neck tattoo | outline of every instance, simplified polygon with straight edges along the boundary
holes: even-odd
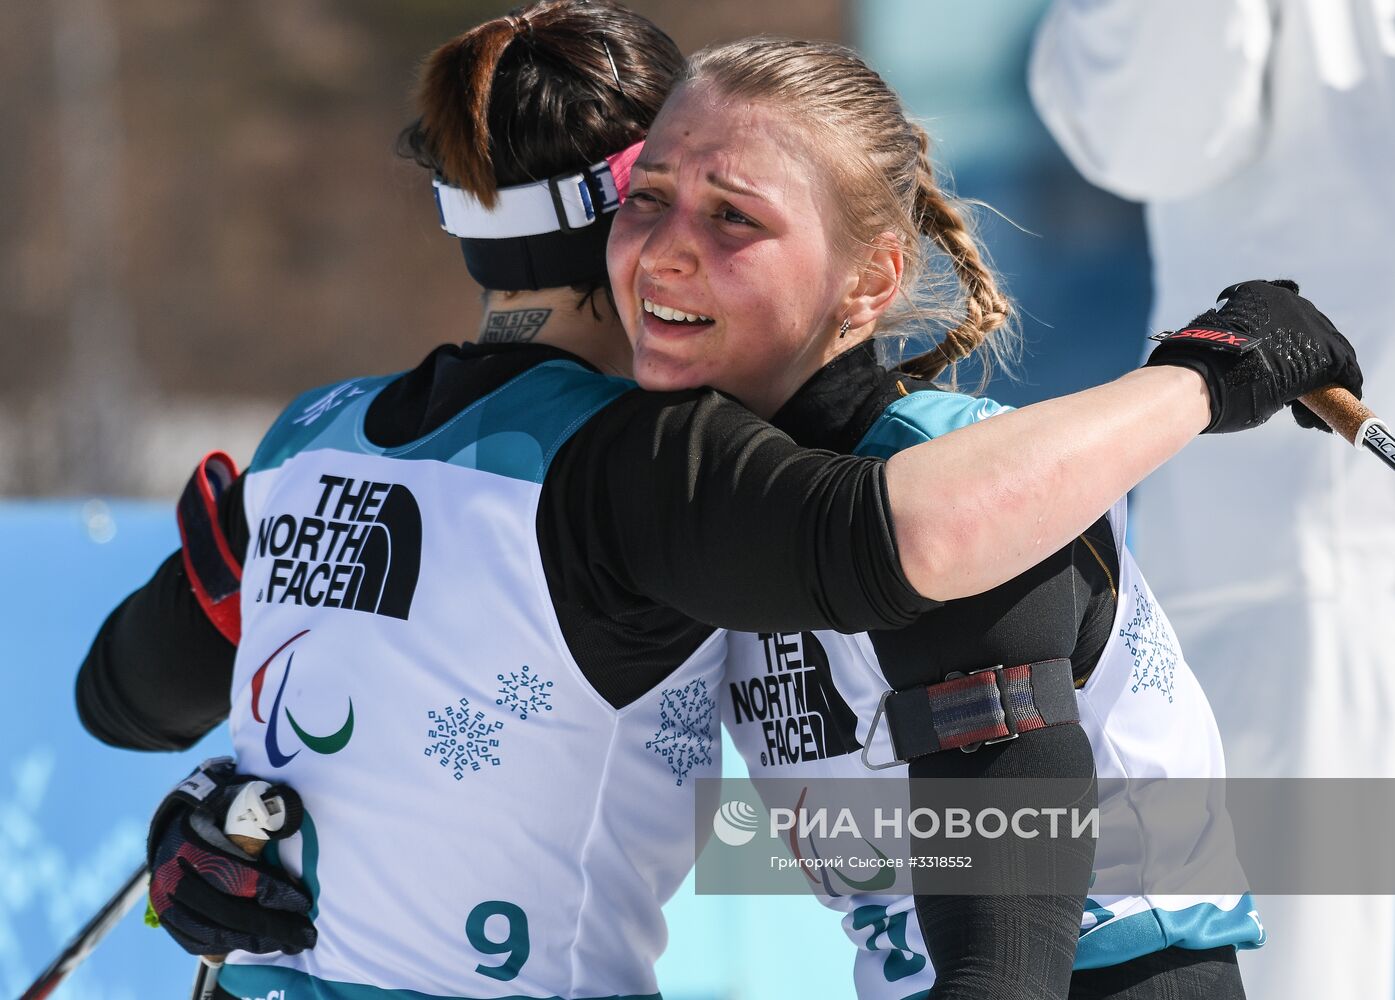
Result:
[[[492,311],[487,315],[485,325],[480,335],[479,342],[483,344],[492,343],[524,343],[533,340],[550,316],[552,310],[548,308],[536,308],[507,311]]]

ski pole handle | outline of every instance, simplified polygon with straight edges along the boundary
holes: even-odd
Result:
[[[1332,386],[1302,396],[1300,401],[1322,419],[1335,432],[1357,447],[1364,447],[1378,457],[1388,466],[1395,470],[1395,434],[1366,406],[1346,389]]]
[[[251,781],[245,786],[228,810],[224,825],[224,831],[229,840],[255,860],[259,857],[271,841],[293,835],[299,828],[303,812],[298,796],[290,789],[282,786],[274,790],[266,781]],[[224,955],[200,956],[190,1000],[214,1000],[220,970],[228,956]]]
[[[214,1000],[220,971],[227,957],[226,954],[220,955],[200,956],[198,966],[191,996],[193,1000]],[[271,840],[239,834],[231,833],[226,834],[230,840],[254,859],[258,858]]]
[[[1347,390],[1336,386],[1330,386],[1301,396],[1300,402],[1322,419],[1332,430],[1354,445],[1358,443],[1356,435],[1361,427],[1367,420],[1375,418],[1375,414]]]

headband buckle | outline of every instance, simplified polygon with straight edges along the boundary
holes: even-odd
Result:
[[[546,183],[553,205],[560,231],[570,233],[578,231],[592,225],[599,214],[595,207],[595,201],[591,189],[592,173],[588,170],[580,173],[572,172],[555,175],[547,179]],[[566,185],[568,190],[572,190],[574,185],[580,195],[587,219],[583,224],[574,225],[569,221],[566,205],[564,201],[562,184]]]
[[[456,237],[482,239],[506,239],[582,230],[596,223],[601,216],[617,210],[622,200],[609,162],[602,161],[588,167],[556,175],[543,180],[499,189],[497,206],[492,210],[484,208],[473,196],[437,177],[433,183],[442,228]]]

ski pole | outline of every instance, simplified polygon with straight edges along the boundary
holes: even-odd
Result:
[[[1378,457],[1388,466],[1395,470],[1395,434],[1367,407],[1347,390],[1333,386],[1303,396],[1300,401],[1321,418],[1337,433],[1358,448],[1364,447]]]
[[[299,830],[303,816],[303,809],[297,794],[285,785],[273,788],[268,782],[258,780],[247,782],[228,809],[224,824],[224,832],[231,841],[254,859],[258,858],[272,840],[287,838]],[[220,971],[227,955],[200,956],[190,1000],[214,1000]]]
[[[85,958],[132,907],[146,895],[149,875],[148,869],[143,863],[86,925],[75,936],[54,961],[21,996],[19,1000],[42,1000],[50,995]]]

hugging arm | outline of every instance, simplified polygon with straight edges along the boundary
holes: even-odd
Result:
[[[732,400],[710,390],[668,394],[630,393],[596,416],[557,456],[548,484],[568,499],[542,505],[560,524],[539,524],[553,539],[576,538],[573,581],[593,590],[596,607],[625,607],[613,594],[639,595],[709,625],[745,631],[832,629],[847,632],[904,627],[941,601],[983,592],[1017,576],[1072,540],[1141,478],[1190,440],[1209,420],[1203,379],[1177,367],[1162,367],[1134,373],[1109,385],[1002,415],[901,452],[888,461],[802,448]]]
[[[896,455],[887,466],[888,485],[907,577],[920,592],[943,600],[984,591],[1018,574],[1083,530],[1113,502],[1188,442],[1195,433],[1228,433],[1258,427],[1288,404],[1303,427],[1316,427],[1318,421],[1295,400],[1325,386],[1338,385],[1360,397],[1363,377],[1351,344],[1292,282],[1254,280],[1227,287],[1218,298],[1219,306],[1195,317],[1186,327],[1165,334],[1143,368],[1106,385],[1001,415]],[[923,510],[933,489],[935,502]]]
[[[928,608],[912,595],[939,602],[981,593],[1016,577],[1084,531],[1119,498],[1199,433],[1226,433],[1255,427],[1306,393],[1336,383],[1360,395],[1362,375],[1351,345],[1290,282],[1248,281],[1222,291],[1223,305],[1201,314],[1158,346],[1144,368],[1108,384],[1006,413],[899,452],[886,462],[802,449],[732,401],[715,393],[631,394],[604,411],[568,446],[587,440],[600,473],[577,492],[585,502],[572,510],[576,532],[601,531],[598,541],[622,556],[602,569],[633,593],[650,596],[705,623],[742,630],[832,628],[850,632],[901,626]]]
[[[592,419],[557,456],[545,487],[568,499],[542,505],[560,523],[538,525],[547,549],[568,538],[585,570],[571,573],[577,585],[595,589],[595,605],[603,609],[627,608],[633,595],[708,625],[749,631],[830,628],[851,632],[907,623],[934,605],[916,594],[902,574],[891,527],[882,461],[805,449],[737,403],[711,389],[675,393],[630,392]]]
[[[1105,385],[998,415],[895,455],[887,462],[886,479],[901,557],[908,579],[919,592],[944,601],[980,593],[1017,576],[1080,534],[1119,498],[1203,430],[1210,414],[1204,381],[1182,368],[1167,366],[1136,371]]]

